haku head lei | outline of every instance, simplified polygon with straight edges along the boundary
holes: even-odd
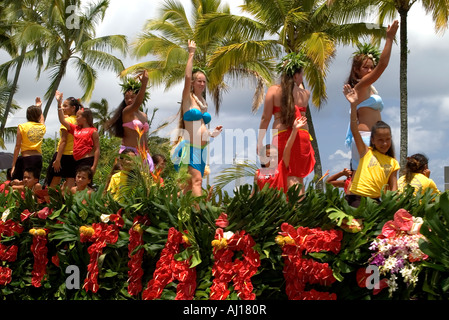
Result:
[[[207,71],[204,69],[200,67],[196,66],[195,65],[192,69],[192,74],[194,74],[198,72],[199,72],[203,73],[206,77],[207,80]]]
[[[141,87],[141,83],[139,81],[132,77],[126,77],[120,85],[122,88],[122,93],[124,94],[129,91],[133,91],[136,95],[138,93]],[[146,91],[144,96],[143,105],[145,105],[149,98],[149,93]]]
[[[304,53],[301,51],[297,53],[293,52],[292,52],[283,57],[281,61],[276,67],[277,72],[279,73],[283,73],[287,75],[292,76],[299,70],[303,68],[303,67],[307,65],[307,58]]]
[[[352,54],[354,54],[354,56],[361,55],[365,56],[368,58],[372,59],[374,63],[376,66],[380,58],[381,53],[379,49],[375,46],[371,44],[367,43],[363,44],[361,44],[357,45],[358,50]]]

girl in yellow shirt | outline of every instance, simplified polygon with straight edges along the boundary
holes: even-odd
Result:
[[[409,157],[408,156],[405,170],[405,174],[399,178],[398,183],[398,189],[401,193],[407,185],[411,185],[415,189],[414,194],[416,194],[420,190],[423,192],[428,188],[434,189],[432,193],[436,194],[440,193],[435,183],[430,177],[430,171],[428,168],[428,159],[425,155],[417,153]]]
[[[28,107],[27,110],[26,115],[28,122],[18,125],[16,143],[14,151],[11,174],[13,179],[23,180],[23,172],[25,168],[36,168],[38,176],[34,177],[39,180],[42,167],[42,156],[41,145],[46,131],[45,120],[41,108],[42,103],[40,98],[38,96],[35,101],[35,105]]]
[[[359,165],[352,180],[350,189],[351,195],[346,196],[349,204],[357,207],[361,197],[369,197],[378,200],[384,188],[393,191],[397,190],[397,172],[400,168],[398,163],[394,156],[394,149],[392,143],[391,129],[384,121],[379,121],[372,127],[370,143],[369,147],[365,145],[357,127],[357,109],[358,99],[356,91],[349,85],[345,85],[343,91],[347,99],[351,104],[351,111],[350,126],[360,157]]]

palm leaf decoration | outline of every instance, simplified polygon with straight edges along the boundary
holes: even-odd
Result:
[[[215,186],[219,189],[223,189],[227,185],[232,182],[240,178],[254,177],[256,172],[259,168],[255,163],[249,160],[246,160],[242,163],[238,163],[228,168],[222,170],[215,178]]]

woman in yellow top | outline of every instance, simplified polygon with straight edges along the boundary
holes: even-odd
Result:
[[[415,189],[414,194],[421,190],[423,192],[428,188],[433,189],[433,194],[438,194],[439,191],[435,183],[430,177],[430,171],[428,168],[428,158],[422,154],[417,153],[409,157],[408,156],[405,170],[405,174],[399,178],[398,183],[398,188],[399,192],[403,192],[405,187],[408,185],[410,185]]]
[[[28,107],[26,115],[28,122],[18,125],[16,143],[14,151],[11,174],[13,179],[23,180],[23,170],[26,168],[37,168],[38,177],[34,177],[39,180],[42,167],[42,156],[41,145],[46,131],[45,120],[41,109],[42,101],[38,96],[35,101],[35,105]]]
[[[68,133],[67,128],[63,125],[60,126],[60,139],[57,148],[57,152],[55,152],[47,170],[47,174],[45,184],[53,188],[60,184],[62,177],[66,180],[64,184],[64,189],[66,188],[70,189],[75,186],[76,166],[75,160],[73,156],[73,146],[74,136]],[[76,119],[76,113],[82,106],[79,100],[73,97],[70,97],[64,101],[62,107],[65,118],[67,121],[75,125],[77,124]]]
[[[376,122],[372,128],[369,148],[365,143],[357,127],[357,109],[358,99],[357,92],[350,85],[346,84],[343,91],[347,99],[351,104],[350,126],[353,136],[360,158],[360,162],[351,182],[350,193],[346,198],[351,206],[358,207],[361,197],[369,197],[379,201],[382,191],[385,189],[393,191],[397,190],[397,171],[400,169],[398,161],[394,158],[394,149],[392,143],[391,129],[385,122],[381,121]]]

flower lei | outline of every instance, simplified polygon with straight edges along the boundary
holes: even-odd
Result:
[[[282,255],[284,258],[284,267],[283,271],[286,282],[286,291],[287,295],[290,300],[336,300],[336,294],[325,292],[319,292],[315,290],[305,291],[306,284],[317,284],[329,286],[336,281],[333,275],[332,270],[327,263],[320,263],[310,259],[302,259],[303,253],[326,251],[330,251],[336,254],[341,250],[341,242],[343,234],[341,230],[322,230],[318,228],[311,229],[303,227],[296,229],[287,223],[282,223],[281,228],[282,232],[277,236],[275,240],[282,248]]]
[[[7,221],[0,220],[0,238],[3,236],[10,237],[14,235],[15,232],[19,234],[23,232],[23,227],[18,223],[12,220],[5,220]],[[0,243],[0,261],[14,262],[17,258],[18,247],[15,245],[9,246],[9,247]],[[11,282],[12,278],[12,270],[8,267],[0,266],[0,285],[6,286],[5,285]]]
[[[260,264],[260,258],[259,254],[254,248],[255,242],[251,236],[242,231],[234,233],[230,232],[223,233],[223,229],[219,227],[216,231],[215,238],[212,242],[214,259],[214,264],[212,268],[212,274],[215,278],[210,289],[210,300],[225,300],[229,294],[228,283],[232,280],[238,296],[243,300],[254,300],[256,296],[253,292],[253,286],[250,278],[255,275]],[[242,260],[238,259],[232,261],[235,251],[243,251]],[[217,226],[219,224],[223,225],[223,222],[226,218],[226,214],[222,214],[216,221]]]
[[[93,242],[93,244],[89,246],[88,251],[90,258],[87,270],[87,275],[83,286],[87,293],[89,290],[95,293],[99,290],[98,279],[99,270],[98,265],[98,260],[107,244],[113,244],[117,242],[118,238],[119,230],[125,223],[119,213],[109,215],[106,222],[97,223],[93,223],[92,226],[80,226],[80,242]],[[107,221],[113,221],[115,224],[108,224]]]
[[[142,291],[142,286],[141,279],[143,275],[142,264],[143,257],[145,249],[141,247],[144,243],[142,235],[143,231],[141,226],[142,224],[146,225],[150,224],[146,217],[140,216],[134,217],[133,226],[129,230],[129,235],[128,256],[130,259],[128,263],[129,270],[128,273],[128,286],[127,290],[130,295],[134,296]]]
[[[206,111],[208,107],[207,103],[204,105],[200,99],[192,92],[192,94],[191,92],[193,98],[197,104],[200,108],[202,112]]]
[[[390,278],[386,282],[389,288],[390,297],[399,285],[396,283],[398,273],[402,276],[404,282],[407,286],[416,284],[420,269],[415,263],[426,259],[429,257],[419,249],[419,239],[425,239],[423,235],[418,232],[423,222],[422,218],[414,217],[404,209],[399,209],[394,215],[394,219],[386,222],[382,229],[382,233],[372,242],[369,248],[374,252],[369,260],[369,263],[378,267],[381,275],[385,275],[390,274]]]
[[[147,284],[147,288],[142,292],[142,300],[151,300],[158,299],[162,294],[164,288],[170,283],[176,280],[179,281],[177,287],[175,300],[192,300],[196,289],[196,268],[190,268],[190,259],[179,261],[175,261],[175,255],[181,252],[180,248],[182,243],[186,247],[191,246],[186,236],[174,228],[173,227],[168,230],[168,238],[159,260],[156,264],[156,268],[154,272],[153,277]]]

